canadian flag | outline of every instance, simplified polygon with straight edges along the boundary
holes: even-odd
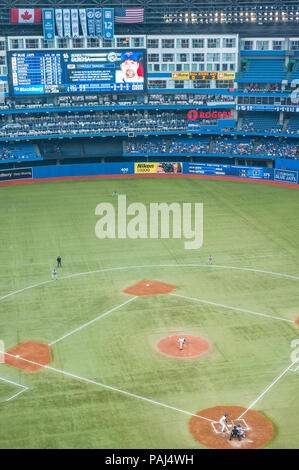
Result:
[[[42,9],[20,8],[11,8],[11,23],[20,23],[24,24],[41,23],[42,21]]]

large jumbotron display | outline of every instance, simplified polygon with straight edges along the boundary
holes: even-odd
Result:
[[[25,51],[13,52],[9,54],[9,61],[11,77],[10,84],[10,94],[15,95],[36,95],[51,94],[101,92],[105,93],[118,92],[144,92],[146,88],[145,70],[146,70],[145,50],[117,50],[117,51],[101,49],[102,50],[81,50],[61,51],[57,50]]]

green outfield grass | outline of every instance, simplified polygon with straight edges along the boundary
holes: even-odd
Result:
[[[16,386],[0,381],[1,426],[0,431],[0,448],[169,449],[204,449],[189,433],[190,414],[217,405],[248,407],[291,364],[291,342],[299,337],[299,327],[293,323],[299,316],[299,193],[297,189],[250,183],[200,180],[191,178],[159,179],[139,178],[32,184],[0,187],[0,336],[7,350],[25,341],[33,340],[50,344],[53,370],[45,368],[33,373],[24,372],[6,364],[0,364],[0,377],[28,387],[27,391],[9,401],[4,401],[19,391]],[[128,205],[132,202],[204,202],[204,243],[200,250],[185,250],[182,239],[110,239],[100,240],[95,236],[96,206],[101,202],[117,202],[112,196],[113,189],[127,195]],[[265,415],[274,425],[275,435],[265,448],[277,449],[298,448],[299,428],[299,372],[288,371],[252,408]],[[210,352],[201,358],[177,359],[160,354],[156,345],[161,338],[177,334],[200,336],[211,342]],[[122,291],[142,279],[152,279],[177,286],[176,294],[210,302],[209,304],[170,295],[139,297],[59,341],[65,335],[133,298]],[[51,281],[51,273],[59,254],[62,258],[62,268],[58,270],[58,281]],[[214,305],[220,304],[268,315],[264,317]],[[207,260],[211,253],[214,265],[208,267]],[[290,275],[294,277],[274,275],[270,272]]]

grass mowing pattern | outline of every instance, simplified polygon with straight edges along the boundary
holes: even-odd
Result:
[[[298,190],[265,185],[201,180],[129,179],[36,184],[1,188],[0,223],[0,297],[10,292],[48,280],[58,254],[62,256],[63,268],[58,270],[59,276],[125,266],[169,264],[205,264],[210,253],[217,265],[236,266],[299,275],[299,249]],[[168,296],[139,298],[52,347],[52,366],[192,413],[217,405],[233,405],[248,406],[290,364],[291,342],[299,333],[295,325]],[[48,343],[129,299],[121,290],[143,279],[152,279],[176,285],[180,294],[294,320],[299,315],[298,298],[298,281],[254,272],[205,267],[185,266],[104,271],[53,282],[7,298],[0,303],[0,335],[7,349],[30,339]],[[28,386],[30,390],[1,407],[2,427],[0,434],[2,448],[201,448],[188,432],[188,415],[132,398],[46,370],[29,374],[2,364],[0,376]],[[93,229],[98,218],[93,214],[99,202],[117,202],[111,196],[114,188],[130,202],[204,202],[204,244],[200,250],[183,250],[183,240],[98,240]],[[299,373],[288,372],[254,408],[272,420],[277,431],[267,448],[298,448],[298,417],[299,406],[297,396]],[[162,337],[183,332],[208,339],[213,345],[212,352],[203,359],[180,361],[158,354],[156,344]],[[0,383],[0,397],[6,398],[6,384]]]

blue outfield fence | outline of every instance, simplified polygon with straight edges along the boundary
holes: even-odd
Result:
[[[26,180],[33,179],[43,179],[64,177],[114,175],[133,175],[135,172],[135,162],[125,162],[123,163],[108,163],[80,164],[32,167],[16,169],[5,169],[0,171],[0,181]],[[182,174],[187,174],[225,176],[257,179],[264,180],[271,180],[299,184],[299,172],[295,170],[276,169],[261,167],[253,167],[211,163],[198,163],[182,162]],[[141,162],[144,165],[152,165],[152,163]]]

